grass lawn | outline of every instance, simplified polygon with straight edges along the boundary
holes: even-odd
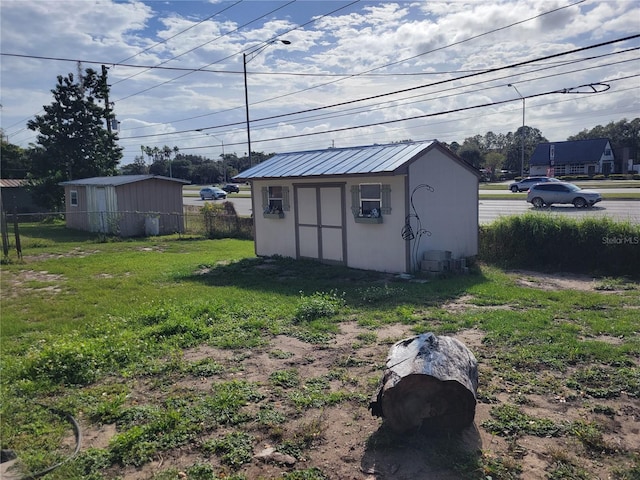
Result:
[[[23,261],[11,257],[1,265],[0,394],[1,446],[19,455],[12,468],[31,476],[61,462],[46,479],[324,479],[363,478],[565,479],[640,479],[640,285],[624,279],[545,275],[534,272],[509,272],[478,264],[469,275],[411,281],[384,274],[280,258],[255,258],[252,241],[167,237],[99,242],[96,238],[55,225],[32,225],[22,227]],[[475,423],[464,431],[443,436],[420,433],[398,436],[368,411],[369,398],[377,391],[389,346],[403,338],[428,331],[461,339],[479,360],[479,383]],[[76,420],[82,439],[77,455],[73,424]]]

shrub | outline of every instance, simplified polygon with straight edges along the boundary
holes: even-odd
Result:
[[[640,263],[640,226],[625,222],[617,222],[604,218],[600,219],[590,218],[579,220],[565,218],[542,213],[530,213],[520,216],[505,217],[489,225],[480,227],[480,239],[479,258],[484,261],[496,264],[506,268],[525,268],[546,269],[603,275],[638,275],[637,267]]]
[[[100,371],[100,357],[91,343],[73,338],[69,341],[60,340],[45,347],[29,359],[25,376],[48,381],[55,384],[86,385],[92,383],[98,378]]]
[[[225,202],[221,204],[206,203],[201,209],[201,213],[204,219],[204,223],[205,233],[208,238],[228,238],[253,239],[253,218],[248,218],[238,217],[232,202]]]
[[[316,292],[309,296],[301,295],[301,299],[296,314],[296,318],[300,321],[309,321],[325,317],[331,317],[337,314],[340,308],[345,305],[344,294],[340,295],[334,289],[329,292]]]

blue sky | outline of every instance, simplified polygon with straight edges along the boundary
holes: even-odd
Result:
[[[633,0],[605,1],[554,0],[390,2],[362,1],[153,1],[141,2],[65,0],[49,1],[4,0],[0,3],[1,83],[1,126],[10,142],[24,146],[35,140],[35,133],[26,129],[26,122],[51,102],[56,76],[76,72],[78,59],[84,68],[100,69],[102,64],[109,66],[109,80],[126,164],[140,153],[140,145],[178,147],[182,152],[217,158],[223,150],[243,155],[247,150],[243,54],[247,54],[247,80],[253,151],[280,152],[392,142],[404,139],[458,141],[477,134],[515,132],[522,124],[522,94],[525,98],[526,125],[539,129],[549,140],[558,141],[596,125],[640,116],[640,39],[616,41],[640,33],[640,4]],[[550,93],[591,83],[605,83],[608,91],[590,95]]]

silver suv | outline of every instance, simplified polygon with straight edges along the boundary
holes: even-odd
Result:
[[[555,182],[559,181],[556,178],[543,176],[534,176],[525,178],[517,182],[511,183],[508,188],[515,193],[529,190],[531,186],[537,183],[550,182]]]
[[[527,195],[527,202],[531,203],[535,208],[540,208],[544,206],[550,206],[555,203],[560,204],[573,204],[576,208],[589,207],[602,200],[600,193],[592,190],[584,190],[577,186],[571,183],[557,181],[559,182],[539,183],[531,186]]]

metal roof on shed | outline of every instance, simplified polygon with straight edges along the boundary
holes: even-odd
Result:
[[[123,175],[113,176],[95,177],[61,182],[60,185],[81,186],[116,186],[143,181],[151,179],[156,179],[182,183],[183,184],[189,184],[190,182],[186,180],[148,174],[146,175]]]
[[[24,179],[0,179],[0,187],[17,188],[26,186],[28,183],[28,181]]]
[[[430,147],[439,142],[433,140],[425,141],[341,148],[277,154],[273,157],[239,174],[234,178],[240,180],[245,180],[261,178],[277,178],[323,176],[394,173]]]

